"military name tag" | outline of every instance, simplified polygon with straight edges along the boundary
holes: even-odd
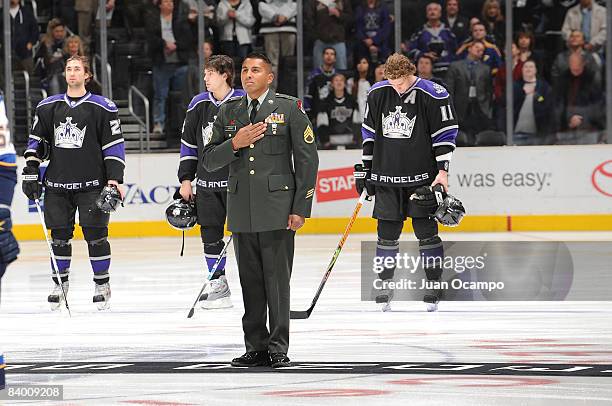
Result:
[[[236,131],[237,127],[235,126],[225,126],[225,131],[230,132]]]

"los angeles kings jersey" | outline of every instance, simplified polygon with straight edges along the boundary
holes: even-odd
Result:
[[[229,166],[213,172],[206,171],[203,166],[203,155],[204,147],[209,143],[212,136],[213,125],[220,107],[225,101],[239,99],[247,93],[240,89],[231,89],[227,96],[218,102],[210,92],[204,92],[197,95],[192,99],[188,107],[181,137],[180,162],[178,172],[179,181],[188,180],[193,181],[197,174],[197,187],[212,190],[226,190],[229,173]]]
[[[417,77],[416,82],[403,94],[399,94],[388,81],[377,82],[369,91],[366,109],[366,116],[362,125],[363,147],[363,161],[365,166],[371,168],[371,179],[373,183],[387,186],[410,187],[431,184],[440,169],[448,171],[449,165],[455,146],[455,140],[458,130],[458,125],[454,108],[448,93],[442,85]]]
[[[46,140],[50,146],[49,164],[45,173],[44,187],[62,190],[88,190],[102,187],[110,180],[115,180],[122,184],[125,167],[125,147],[116,105],[109,99],[88,92],[79,100],[71,100],[64,94],[55,95],[42,100],[37,107],[25,154],[26,160],[36,160],[40,161],[42,157],[37,156],[37,149],[42,140]]]

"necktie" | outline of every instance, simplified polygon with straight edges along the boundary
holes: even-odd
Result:
[[[257,99],[253,99],[251,102],[250,123],[255,123],[255,119],[257,112],[257,108],[259,103]]]

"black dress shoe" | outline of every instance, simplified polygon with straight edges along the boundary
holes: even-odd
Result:
[[[231,365],[237,367],[245,367],[266,366],[270,366],[270,359],[269,355],[267,351],[252,351],[244,353],[241,357],[232,359]]]
[[[274,353],[270,355],[271,362],[271,366],[274,368],[279,368],[292,366],[290,360],[285,353]]]

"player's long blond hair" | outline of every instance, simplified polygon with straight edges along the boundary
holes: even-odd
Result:
[[[384,65],[384,74],[386,79],[390,79],[392,80],[410,76],[416,74],[416,66],[411,62],[409,58],[399,53],[395,53],[389,56]]]

